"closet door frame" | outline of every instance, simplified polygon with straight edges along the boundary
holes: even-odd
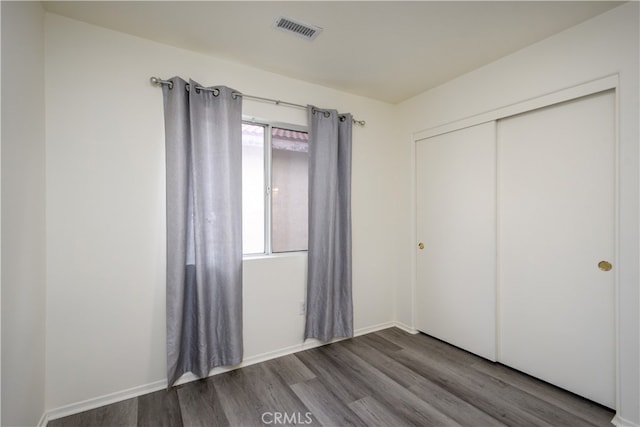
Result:
[[[412,161],[411,166],[412,185],[411,212],[411,244],[414,249],[411,253],[411,268],[412,328],[416,325],[417,254],[419,239],[417,235],[417,180],[416,159],[417,143],[426,139],[446,133],[489,122],[494,122],[508,117],[580,98],[613,89],[615,96],[615,125],[614,152],[615,163],[614,168],[615,194],[614,198],[615,202],[614,209],[616,221],[614,239],[614,259],[624,262],[620,255],[620,210],[619,131],[619,75],[615,74],[598,79],[506,106],[442,125],[413,133],[411,148]],[[617,411],[620,400],[621,386],[620,375],[620,359],[621,355],[619,335],[620,325],[620,291],[620,268],[614,269],[615,317],[614,321],[615,327],[615,382],[616,386],[615,407]],[[496,317],[496,355],[499,349],[499,330],[498,317]],[[498,295],[499,283],[496,283],[496,305],[499,306]],[[417,333],[417,329],[412,330]]]

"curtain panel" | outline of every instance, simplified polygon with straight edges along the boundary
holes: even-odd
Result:
[[[351,210],[351,176],[352,118],[350,114],[340,114],[334,110],[321,110],[308,105],[309,141],[309,230],[307,292],[305,338],[316,338],[326,342],[337,337],[353,337]]]
[[[167,374],[169,387],[185,373],[190,372],[201,378],[206,377],[213,367],[240,364],[243,354],[242,323],[242,162],[241,110],[242,97],[234,95],[235,90],[225,87],[198,89],[199,83],[174,77],[171,85],[163,85],[166,144],[167,274],[166,294],[167,340]]]

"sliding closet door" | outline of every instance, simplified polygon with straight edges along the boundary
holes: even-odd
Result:
[[[610,91],[522,114],[498,121],[499,239],[498,270],[498,361],[610,407],[615,405],[615,237],[615,94]]]
[[[416,327],[421,331],[489,359],[495,360],[496,194],[496,168],[495,123],[491,122],[422,140],[416,143],[416,164],[417,240]]]

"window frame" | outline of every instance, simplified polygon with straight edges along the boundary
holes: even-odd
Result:
[[[243,253],[243,258],[252,258],[282,256],[301,254],[306,254],[308,250],[301,250],[278,252],[273,252],[272,245],[272,128],[280,128],[300,132],[309,133],[308,126],[298,125],[290,123],[264,119],[260,119],[253,117],[243,117],[242,123],[255,126],[260,126],[264,128],[264,164],[263,168],[264,178],[264,187],[263,192],[265,212],[263,216],[264,224],[264,251],[259,253]]]

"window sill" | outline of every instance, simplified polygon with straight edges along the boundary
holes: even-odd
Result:
[[[251,254],[243,255],[243,261],[248,261],[262,259],[280,258],[293,257],[302,257],[302,256],[306,257],[309,251],[296,251],[294,252],[288,252],[268,254]]]

